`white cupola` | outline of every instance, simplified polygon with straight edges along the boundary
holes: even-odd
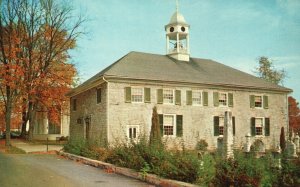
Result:
[[[190,26],[186,22],[182,14],[179,13],[178,8],[178,3],[177,5],[176,12],[173,14],[171,18],[169,23],[165,26],[166,36],[166,54],[173,58],[182,61],[189,61],[190,56],[189,41],[189,32]]]

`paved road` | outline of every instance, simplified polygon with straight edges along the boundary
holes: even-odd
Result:
[[[100,169],[85,165],[61,158],[55,155],[46,155],[24,154],[4,154],[0,153],[0,186],[3,187],[100,187],[129,187],[133,186],[144,187],[149,187],[150,185],[137,180],[125,177],[120,175],[107,173]]]

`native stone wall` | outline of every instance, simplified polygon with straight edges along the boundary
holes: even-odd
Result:
[[[103,84],[88,90],[75,96],[70,99],[71,106],[70,107],[70,137],[71,141],[77,139],[86,139],[86,118],[89,118],[90,120],[89,141],[101,145],[105,145],[107,142],[107,112],[106,114],[107,108],[107,84],[103,82]],[[96,89],[101,87],[101,102],[97,104],[97,100],[96,96],[97,96]],[[73,100],[77,99],[76,106],[77,104],[76,111],[73,110]]]
[[[203,139],[207,141],[209,145],[209,149],[217,149],[217,139],[223,136],[214,136],[214,116],[219,116],[224,115],[225,111],[230,110],[235,118],[235,128],[234,147],[242,149],[246,141],[245,135],[251,132],[251,117],[263,117],[270,118],[270,136],[252,136],[249,141],[253,142],[258,139],[264,143],[267,149],[275,148],[279,143],[280,128],[283,126],[286,130],[287,124],[287,103],[286,94],[274,93],[262,91],[242,90],[237,90],[221,88],[207,87],[167,85],[158,84],[126,83],[110,82],[109,87],[108,128],[108,142],[111,143],[122,141],[126,141],[126,133],[128,125],[134,125],[139,126],[140,135],[149,135],[151,126],[152,108],[157,105],[158,114],[170,114],[183,115],[183,136],[179,138],[180,137],[163,138],[168,142],[170,146],[181,146],[183,142],[186,148],[194,148],[198,140]],[[125,103],[125,87],[130,87],[133,86],[151,88],[151,103]],[[157,104],[157,89],[168,88],[177,90],[181,90],[181,105],[177,105]],[[199,89],[208,92],[208,106],[192,106],[186,104],[186,90]],[[213,92],[220,92],[233,93],[233,107],[223,107],[221,106],[215,107],[213,101]],[[268,95],[268,109],[250,108],[250,95]]]

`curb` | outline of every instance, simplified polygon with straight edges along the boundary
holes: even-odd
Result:
[[[114,173],[119,174],[136,179],[141,180],[154,185],[164,187],[196,187],[197,185],[192,184],[179,181],[161,178],[156,175],[152,174],[144,174],[140,172],[135,171],[131,169],[115,166],[115,165],[96,160],[90,159],[85,157],[79,156],[61,151],[60,150],[57,154],[66,158],[72,160],[83,163],[87,165],[93,166],[99,168],[104,169],[109,173]]]

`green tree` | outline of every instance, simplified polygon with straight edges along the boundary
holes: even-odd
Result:
[[[260,78],[264,79],[269,82],[276,84],[283,84],[283,82],[286,77],[286,72],[284,69],[278,70],[277,70],[274,68],[272,60],[271,60],[267,57],[263,56],[259,58],[259,67],[256,68],[256,73]]]
[[[157,109],[154,105],[153,109],[152,118],[152,123],[150,135],[150,145],[159,146],[162,144],[161,139],[161,134],[159,125],[159,121],[158,116]]]

